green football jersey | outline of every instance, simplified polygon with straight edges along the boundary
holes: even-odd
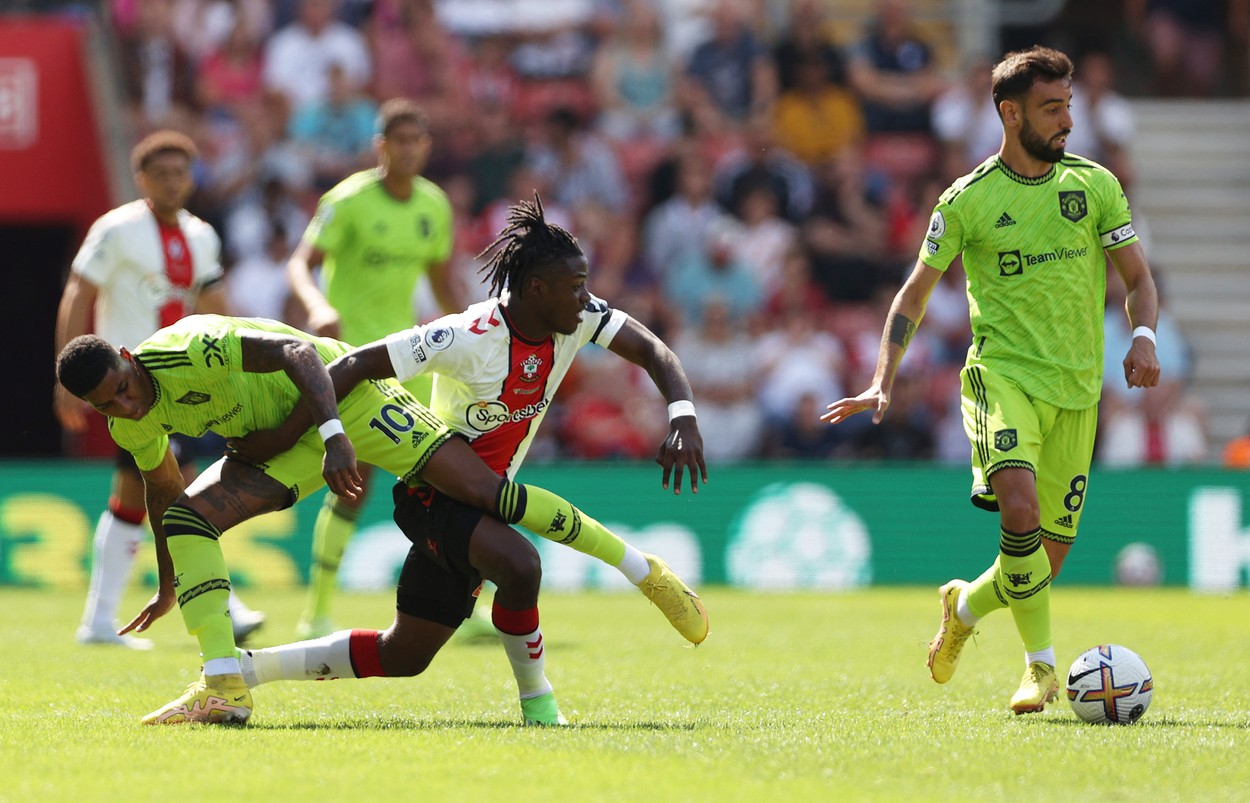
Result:
[[[413,195],[406,201],[397,200],[383,188],[377,169],[354,173],[322,196],[315,216],[304,234],[304,240],[324,253],[321,282],[328,301],[338,311],[341,321],[341,339],[354,345],[363,345],[414,325],[413,296],[417,282],[428,266],[449,260],[452,248],[452,215],[449,201],[441,189],[423,177],[413,179]]]
[[[939,197],[918,257],[932,268],[945,271],[957,254],[963,254],[973,340],[967,360],[983,362],[1018,383],[1028,394],[1064,409],[1084,409],[1098,403],[1103,371],[1103,327],[1106,284],[1104,250],[1114,250],[1137,240],[1127,200],[1116,177],[1100,165],[1079,156],[1068,155],[1042,178],[1027,178],[1014,173],[995,155],[956,182]]]
[[[259,373],[243,371],[241,331],[261,331],[293,336],[313,342],[325,364],[350,350],[348,345],[332,339],[315,337],[276,321],[208,315],[192,315],[156,332],[133,351],[134,356],[151,377],[156,396],[151,410],[140,420],[109,418],[109,431],[117,444],[132,454],[140,470],[150,471],[159,465],[168,447],[168,435],[175,432],[198,437],[210,431],[226,437],[242,436],[256,429],[275,428],[283,422],[300,398],[300,392],[284,371]]]

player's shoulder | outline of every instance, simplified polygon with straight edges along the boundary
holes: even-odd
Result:
[[[1002,165],[996,153],[984,161],[968,173],[955,180],[939,197],[939,203],[949,206],[953,205],[961,199],[972,197],[989,187],[994,177],[1001,176]]]
[[[148,218],[151,214],[144,199],[139,199],[116,207],[103,214],[95,222],[96,228],[122,228],[132,226]]]
[[[349,175],[323,194],[320,203],[339,206],[359,198],[366,197],[371,190],[379,186],[380,178],[376,169],[371,168]]]
[[[1118,186],[1119,182],[1115,175],[1107,168],[1094,160],[1074,154],[1065,154],[1060,164],[1065,174],[1065,178],[1075,177],[1082,182],[1093,184],[1113,184]]]
[[[422,176],[416,176],[413,180],[414,193],[427,200],[441,205],[450,206],[450,202],[446,193],[438,184]]]

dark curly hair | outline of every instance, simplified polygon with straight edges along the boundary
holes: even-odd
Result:
[[[506,226],[497,239],[478,255],[479,259],[491,256],[478,272],[490,280],[490,294],[500,296],[505,287],[520,298],[526,279],[541,269],[571,258],[582,258],[584,254],[575,237],[558,225],[546,222],[540,197],[535,191],[533,202],[521,201],[509,208]]]
[[[58,381],[72,394],[81,398],[96,388],[110,369],[121,366],[121,357],[117,349],[97,335],[87,334],[74,337],[62,350],[56,360],[56,373]]]

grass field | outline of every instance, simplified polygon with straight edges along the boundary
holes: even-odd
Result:
[[[1059,589],[1053,597],[1062,670],[1085,647],[1112,640],[1134,648],[1150,665],[1157,683],[1153,705],[1139,725],[1115,728],[1084,725],[1062,701],[1043,714],[1014,718],[1005,706],[1023,668],[1009,614],[987,618],[952,683],[938,687],[922,665],[938,611],[935,589],[880,589],[840,595],[754,594],[716,588],[705,590],[713,631],[705,645],[691,649],[639,595],[545,595],[542,602],[550,675],[571,729],[522,729],[510,672],[499,646],[452,643],[422,678],[270,684],[255,691],[256,712],[247,728],[141,728],[136,718],[172,698],[198,674],[196,649],[174,614],[152,629],[158,648],[150,653],[76,646],[71,636],[82,604],[79,594],[0,590],[5,617],[0,695],[0,799],[4,801],[87,800],[544,800],[995,800],[999,799],[1250,800],[1249,596],[1202,597],[1179,591]],[[288,642],[301,600],[297,594],[251,591],[246,599],[271,615],[259,643]],[[343,595],[337,620],[358,627],[384,627],[390,620],[390,595]],[[123,606],[128,612],[142,601],[137,592]]]

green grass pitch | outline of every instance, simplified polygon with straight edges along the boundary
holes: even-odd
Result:
[[[572,728],[523,730],[507,661],[497,644],[450,643],[426,674],[415,679],[282,683],[257,688],[252,722],[244,728],[140,727],[137,718],[176,696],[199,673],[196,649],[174,613],[151,631],[158,648],[148,653],[76,645],[72,636],[82,602],[80,593],[0,589],[5,616],[0,696],[0,801],[286,801],[309,800],[625,801],[1024,800],[1250,800],[1249,596],[1205,597],[1182,591],[1060,588],[1052,595],[1061,672],[1083,648],[1111,640],[1131,647],[1145,658],[1157,682],[1153,706],[1135,727],[1100,727],[1081,724],[1062,699],[1040,715],[1014,717],[1006,707],[1024,666],[1009,614],[1002,611],[985,620],[951,684],[937,686],[922,664],[938,615],[936,588],[875,589],[845,594],[762,594],[714,588],[704,591],[713,629],[705,645],[690,649],[640,594],[545,594],[541,602],[550,676]],[[245,598],[270,615],[259,644],[291,641],[301,595],[253,590]],[[341,595],[335,616],[342,625],[383,628],[391,620],[391,595]],[[144,597],[136,589],[123,608],[136,611]]]

